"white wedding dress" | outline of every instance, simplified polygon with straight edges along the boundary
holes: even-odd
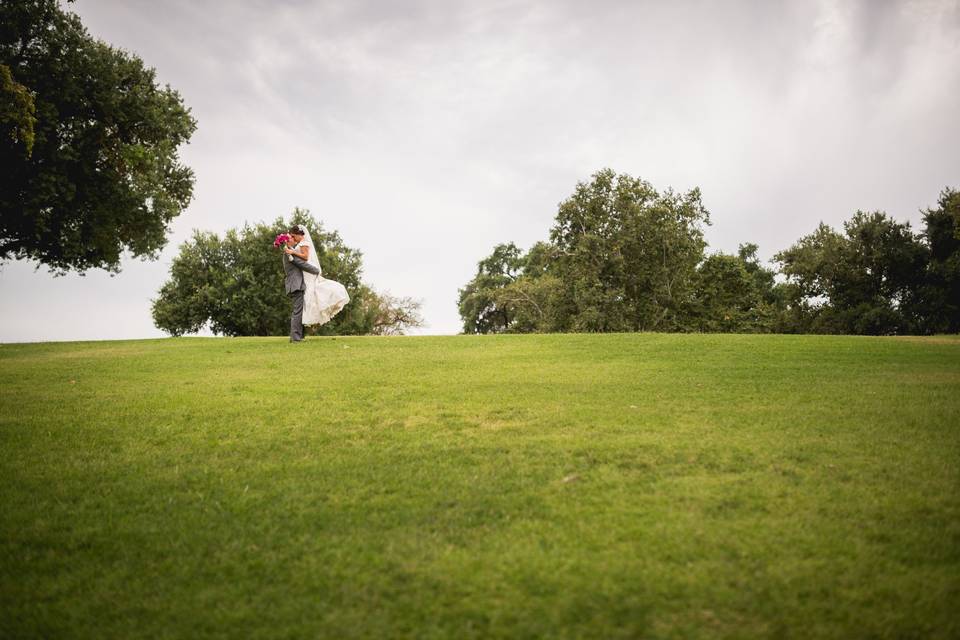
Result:
[[[304,307],[302,321],[304,325],[322,325],[326,323],[344,308],[350,299],[345,287],[340,283],[323,277],[322,274],[316,275],[303,271],[306,288],[304,298]],[[308,263],[320,269],[317,251],[307,230],[302,241],[295,248],[302,246],[309,246]]]

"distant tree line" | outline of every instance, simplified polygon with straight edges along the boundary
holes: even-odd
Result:
[[[362,253],[346,246],[337,231],[328,231],[305,210],[297,208],[287,222],[279,218],[271,224],[247,225],[240,229],[230,229],[221,237],[214,233],[196,231],[191,239],[181,245],[170,267],[170,278],[161,288],[151,308],[155,326],[174,336],[198,332],[206,326],[217,334],[232,336],[288,335],[291,304],[284,291],[281,251],[273,247],[274,237],[294,224],[306,225],[315,244],[324,277],[338,281],[346,287],[351,298],[347,306],[328,323],[308,330],[319,335],[399,334],[410,328],[422,326],[421,303],[413,299],[377,292],[362,281]]]
[[[538,242],[525,253],[512,242],[495,246],[492,253],[479,262],[476,274],[459,292],[459,309],[465,333],[585,332],[749,332],[867,334],[872,335],[954,333],[960,331],[960,192],[947,188],[941,193],[937,207],[925,210],[920,233],[880,212],[856,212],[840,232],[822,223],[815,231],[774,256],[777,269],[767,268],[757,257],[757,244],[741,244],[736,255],[708,252],[703,230],[710,220],[697,188],[684,193],[659,192],[646,181],[606,169],[577,185],[573,195],[560,204],[548,241]]]

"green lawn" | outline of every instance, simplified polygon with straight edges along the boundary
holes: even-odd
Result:
[[[640,334],[400,338],[314,338],[295,346],[282,339],[197,339],[0,346],[0,637],[315,638],[321,637],[876,638],[960,638],[960,339]]]

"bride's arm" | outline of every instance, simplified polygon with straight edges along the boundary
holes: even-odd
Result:
[[[306,245],[299,247],[299,252],[293,250],[285,247],[285,253],[299,258],[305,261],[309,261],[309,255],[310,247]]]

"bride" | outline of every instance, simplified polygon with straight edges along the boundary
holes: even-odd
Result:
[[[343,308],[351,300],[343,284],[324,278],[321,271],[317,275],[304,271],[303,273],[305,284],[303,317],[302,321],[304,325],[324,325]],[[290,260],[295,256],[320,269],[318,255],[308,230],[301,225],[292,225],[289,232],[296,243],[292,248],[284,249]]]

